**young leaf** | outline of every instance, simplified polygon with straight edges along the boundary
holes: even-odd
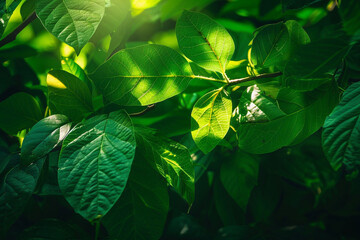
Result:
[[[169,200],[166,183],[158,173],[158,172],[154,170],[148,162],[143,159],[148,157],[137,150],[136,155],[125,191],[115,205],[103,219],[102,222],[109,233],[112,239],[118,239],[129,240],[138,239],[155,240],[159,239],[162,233],[165,223],[169,206]]]
[[[245,153],[238,152],[235,156],[233,156],[221,165],[220,174],[220,179],[226,190],[239,206],[244,210],[246,210],[251,191],[257,184],[258,171],[259,165],[259,160],[250,155]]]
[[[191,69],[188,62],[178,53],[172,49],[161,45],[149,44],[123,50],[115,54],[106,62],[99,67],[90,77],[98,89],[103,95],[105,100],[109,103],[114,103],[125,106],[138,106],[147,105],[162,101],[178,94],[185,90],[188,84],[193,77]]]
[[[69,58],[62,58],[61,62],[62,70],[66,71],[66,72],[70,73],[86,83],[86,76],[85,72],[73,59]]]
[[[359,168],[360,160],[360,107],[359,103],[360,99],[360,82],[358,82],[353,84],[345,91],[339,104],[330,115],[326,119],[323,130],[322,139],[323,148],[333,168],[337,170],[342,166],[344,166],[346,170],[351,171],[355,170]]]
[[[25,129],[30,128],[36,123],[43,117],[38,102],[30,95],[26,93],[21,92],[14,94],[0,103],[0,113],[6,113],[6,116],[0,117],[0,128],[10,135],[16,135],[18,131]]]
[[[234,52],[235,48],[233,40],[231,36],[226,30],[226,29],[204,14],[188,11],[184,11],[176,23],[176,33],[180,50],[190,59],[202,67],[208,70],[215,71],[225,74],[225,71],[227,64],[230,60]]]
[[[49,105],[51,110],[55,113],[59,113],[63,114],[67,116],[71,119],[76,121],[80,120],[86,116],[93,111],[92,104],[92,99],[90,91],[86,84],[82,81],[73,75],[67,72],[60,70],[53,70],[48,73],[47,80],[48,89]]]
[[[37,0],[35,8],[38,17],[46,29],[60,40],[73,47],[78,54],[85,45],[88,42],[95,32],[104,15],[105,9],[105,0],[90,0],[86,1],[72,0]]]
[[[135,152],[135,138],[131,120],[125,111],[121,110],[105,115],[99,115],[89,119],[76,127],[69,134],[64,140],[59,160],[59,166],[58,177],[59,185],[65,197],[75,211],[90,221],[105,215],[115,203],[121,195],[125,187],[129,175],[132,162]]]
[[[298,48],[293,54],[285,66],[283,78],[283,85],[298,90],[309,91],[321,85],[325,82],[330,80],[335,72],[336,68],[340,64],[348,49],[348,45],[341,39],[327,39],[309,43],[308,45],[299,46]]]
[[[137,136],[137,144],[141,149],[146,158],[155,168],[168,182],[175,190],[181,196],[187,201],[190,206],[193,203],[195,195],[194,168],[189,152],[186,147],[176,142],[166,138],[156,137],[152,135],[152,132],[146,131],[139,129]]]
[[[252,43],[251,54],[251,60],[254,65],[261,67],[268,67],[273,65],[277,65],[283,62],[289,56],[288,51],[290,46],[290,42],[289,33],[285,24],[283,23],[279,23],[273,24],[266,25],[258,29]]]
[[[218,144],[225,136],[230,126],[230,121],[232,109],[232,103],[229,94],[222,88],[211,91],[206,94],[199,99],[195,104],[191,114],[192,118],[191,127],[191,133],[194,140],[199,149],[205,153],[208,153],[215,148]]]
[[[13,168],[6,174],[4,179],[0,187],[0,234],[5,232],[16,220],[23,211],[28,200],[32,194],[35,189],[42,167],[45,159],[41,159],[34,164],[24,167],[17,166]]]
[[[47,154],[61,142],[66,136],[70,129],[71,124],[66,116],[58,114],[59,115],[53,115],[43,119],[36,123],[24,139],[21,150],[21,156],[23,164],[28,164],[39,159]]]

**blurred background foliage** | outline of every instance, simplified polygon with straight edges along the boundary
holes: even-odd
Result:
[[[320,131],[316,133],[300,144],[262,155],[249,155],[231,147],[236,135],[230,132],[217,150],[207,155],[202,154],[195,146],[189,133],[191,110],[194,104],[214,83],[192,82],[184,93],[158,104],[149,112],[133,121],[158,129],[160,133],[176,140],[188,147],[196,166],[196,199],[191,209],[174,192],[170,192],[170,210],[162,239],[318,239],[332,239],[351,240],[360,239],[360,179],[356,174],[350,179],[332,169],[322,152]],[[67,69],[78,65],[87,73],[93,72],[95,68],[118,50],[147,43],[162,44],[178,50],[175,32],[175,21],[184,9],[200,11],[213,18],[230,32],[236,44],[236,51],[230,64],[234,69],[234,73],[238,78],[247,72],[238,70],[248,56],[249,45],[255,29],[266,24],[293,19],[298,21],[308,33],[311,39],[334,38],[346,33],[359,38],[360,20],[360,2],[356,0],[306,0],[302,1],[284,0],[134,0],[130,1],[122,0],[116,31],[97,32],[77,56],[73,48],[61,42],[48,32],[37,19],[23,29],[14,41],[0,48],[0,102],[20,91],[33,95],[34,100],[24,100],[25,104],[39,104],[40,118],[47,114],[46,79],[48,71],[55,69]],[[11,229],[9,239],[90,239],[95,228],[79,216],[74,214],[56,186],[56,156],[54,156],[42,178],[47,181],[36,191],[21,217]],[[35,0],[0,0],[0,35],[3,40],[33,13]],[[10,153],[17,152],[26,130],[12,135],[0,131],[0,169],[4,170],[11,157]],[[358,43],[345,62],[347,66],[346,80],[353,81],[360,79],[360,47]],[[2,119],[7,117],[7,109],[1,109]],[[105,229],[100,230],[101,237],[106,237]],[[139,110],[130,108],[130,112]]]

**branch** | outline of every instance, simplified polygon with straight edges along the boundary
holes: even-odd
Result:
[[[9,43],[15,40],[18,34],[28,25],[37,18],[36,13],[34,12],[24,21],[12,32],[3,39],[0,42],[0,48]]]
[[[276,72],[274,73],[270,73],[260,74],[255,76],[245,77],[243,78],[230,80],[229,85],[235,85],[237,84],[246,82],[259,79],[268,78],[272,78],[277,77],[282,75],[282,72]]]

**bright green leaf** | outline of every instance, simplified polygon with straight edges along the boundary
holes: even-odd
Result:
[[[24,139],[21,150],[21,156],[23,163],[28,164],[39,159],[47,154],[61,142],[66,136],[70,130],[71,124],[66,116],[62,115],[53,115],[38,121],[40,122],[36,123]]]
[[[149,156],[143,155],[140,151],[136,151],[136,155],[125,191],[115,205],[103,219],[102,222],[109,233],[112,239],[132,240],[135,239],[157,240],[161,237],[165,223],[169,206],[169,199],[166,182],[151,166],[145,159]]]
[[[104,15],[105,9],[105,0],[90,0],[86,1],[72,0],[37,0],[35,9],[38,16],[45,28],[60,40],[73,47],[78,54],[81,50],[94,34]]]
[[[123,50],[115,54],[106,62],[99,67],[90,77],[100,92],[103,94],[105,101],[125,106],[134,106],[147,105],[162,101],[178,94],[185,90],[188,84],[193,77],[191,69],[188,62],[178,53],[172,49],[161,45],[149,44]]]
[[[139,147],[141,147],[142,152],[151,163],[175,190],[181,196],[187,201],[190,206],[193,203],[195,195],[194,168],[188,149],[184,146],[176,142],[169,139],[157,136],[153,136],[153,133],[145,130],[139,129],[137,132],[137,142]]]
[[[13,95],[1,102],[0,103],[0,112],[7,115],[0,118],[0,128],[6,132],[10,135],[16,135],[18,131],[25,129],[30,128],[36,123],[43,118],[38,102],[30,95],[26,93],[20,92]]]
[[[64,140],[59,160],[59,166],[58,177],[59,185],[65,197],[75,211],[90,221],[105,215],[115,203],[121,195],[125,187],[130,171],[135,152],[135,137],[131,120],[125,111],[121,110],[105,115],[99,115],[89,119],[74,128]]]
[[[205,153],[208,153],[215,148],[218,144],[225,136],[228,131],[230,125],[230,121],[232,109],[232,103],[229,94],[222,88],[211,91],[206,94],[199,99],[195,104],[191,114],[192,118],[191,127],[191,133],[194,140],[199,149]]]
[[[78,78],[71,74],[67,72],[60,70],[54,70],[49,72],[47,78],[48,92],[49,102],[49,106],[53,113],[59,113],[63,114],[67,116],[73,120],[80,120],[84,117],[88,115],[93,111],[92,104],[92,99],[90,91],[86,84]]]
[[[216,71],[225,74],[225,69],[233,54],[235,49],[234,43],[230,34],[226,30],[226,29],[204,14],[188,11],[184,11],[180,18],[178,20],[176,26],[176,33],[180,49],[188,58],[207,70]]]
[[[351,171],[358,169],[360,164],[360,103],[359,105],[360,97],[360,82],[358,82],[353,84],[345,91],[339,104],[325,121],[322,136],[323,148],[333,168],[337,171],[343,164],[346,170]]]

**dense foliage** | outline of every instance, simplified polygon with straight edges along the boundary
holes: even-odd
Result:
[[[9,239],[321,239],[351,240],[360,238],[360,179],[358,175],[360,162],[360,2],[356,0],[253,0],[85,0],[1,0],[0,5],[0,182],[0,238]]]

